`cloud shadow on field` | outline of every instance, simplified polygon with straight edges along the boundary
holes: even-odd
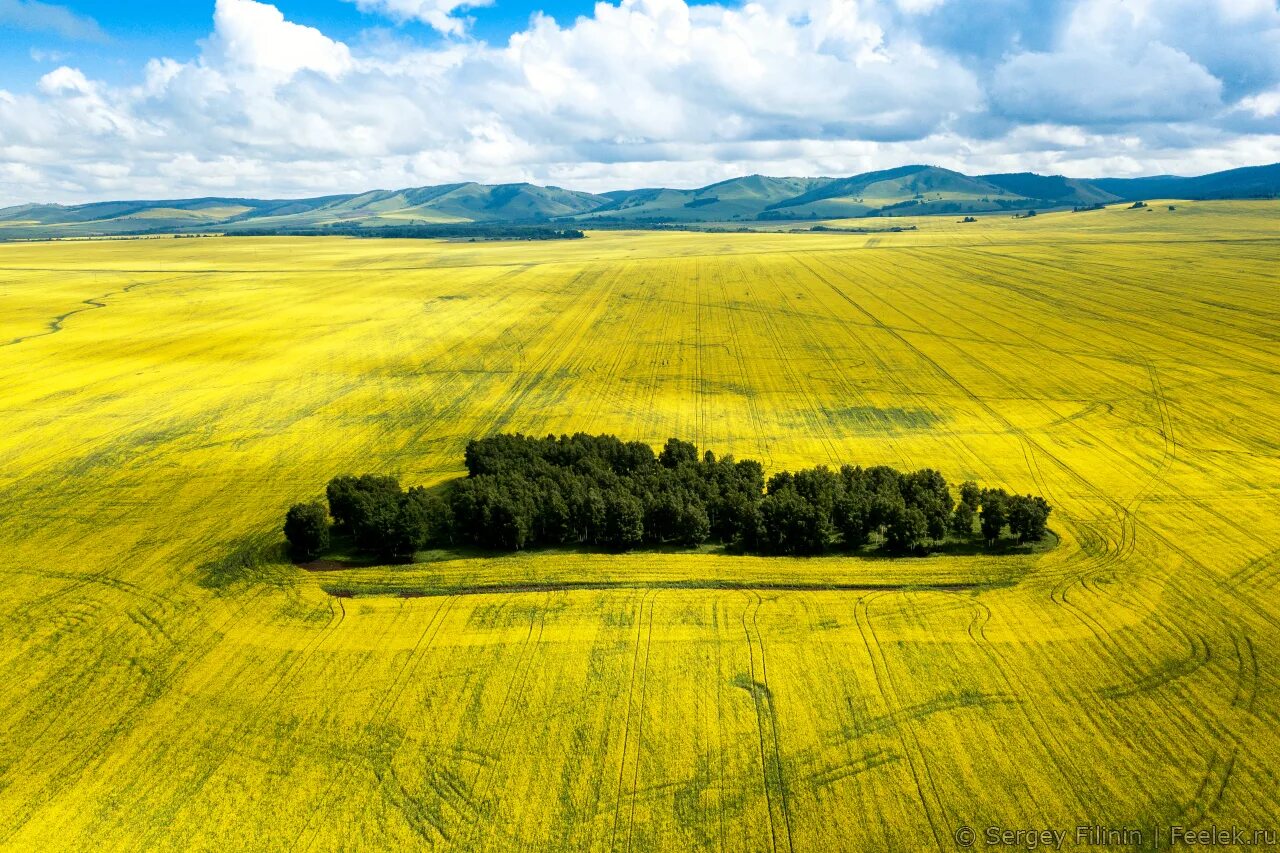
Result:
[[[845,428],[860,432],[874,433],[928,430],[942,422],[944,418],[927,409],[893,407],[881,408],[873,406],[851,406],[842,408],[828,409],[824,408],[823,412],[831,422]]]
[[[247,535],[232,543],[223,555],[202,563],[197,569],[197,583],[202,588],[219,592],[241,584],[263,583],[279,587],[285,586],[294,575],[293,566],[286,557],[284,540],[273,532]]]

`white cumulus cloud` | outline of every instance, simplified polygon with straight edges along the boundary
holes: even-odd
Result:
[[[353,67],[351,52],[345,44],[330,39],[317,29],[296,24],[286,20],[283,14],[274,6],[249,0],[217,0],[214,15],[215,32],[210,42],[213,54],[210,58],[233,68],[260,74],[273,80],[286,80],[298,71],[309,70],[336,78]]]
[[[453,34],[460,34],[466,29],[466,21],[456,17],[455,13],[460,9],[481,7],[491,5],[494,0],[348,0],[355,2],[361,11],[385,15],[397,21],[416,20],[427,24],[444,33]]]
[[[256,0],[216,0],[211,33],[190,62],[160,57],[140,63],[135,84],[111,86],[67,64],[48,72],[30,92],[0,91],[0,202],[219,194],[275,196],[321,194],[467,180],[544,182],[597,191],[637,185],[700,185],[747,172],[838,175],[920,161],[976,172],[1031,169],[1075,175],[1192,172],[1280,160],[1280,67],[1270,50],[1280,30],[1274,5],[1243,0],[1057,0],[1053,20],[1014,21],[979,52],[948,43],[958,0],[757,0],[718,4],[665,0],[606,1],[570,23],[538,15],[500,46],[468,38],[343,42]],[[429,6],[415,0],[364,0],[384,14],[420,18],[436,9],[451,19],[460,5]],[[1040,3],[993,0],[1008,10],[1034,10]],[[460,32],[442,18],[441,32]]]
[[[1221,107],[1221,82],[1183,52],[1152,42],[1136,54],[1075,50],[1047,53],[1022,53],[1010,59],[996,70],[992,88],[993,101],[1002,113],[1018,120],[1084,124],[1120,122],[1193,120],[1213,113]]]

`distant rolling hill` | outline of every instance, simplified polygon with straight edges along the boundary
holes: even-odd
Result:
[[[987,181],[938,167],[913,165],[835,180],[808,192],[772,205],[766,212],[774,218],[828,218],[866,216],[901,210],[915,214],[935,212],[968,212],[1019,207],[1027,200]]]
[[[1108,191],[1098,186],[1096,181],[1071,179],[1060,176],[1043,176],[1032,173],[1015,173],[1011,174],[995,174],[981,176],[984,181],[1018,197],[1041,200],[1057,205],[1087,206],[1100,203],[1104,204],[1126,200],[1125,196]]]
[[[1210,199],[1280,197],[1280,164],[1227,170],[1198,177],[1102,178],[1089,180],[1024,173],[971,176],[934,166],[913,165],[841,178],[745,176],[694,189],[653,188],[596,194],[523,183],[487,185],[471,182],[418,188],[284,200],[233,198],[101,202],[81,205],[25,204],[0,210],[0,239],[209,231],[222,232],[428,225],[553,222],[580,226],[708,222],[739,223],[761,220],[802,220],[903,215],[972,213],[1089,206],[1154,198]]]
[[[602,207],[609,199],[587,193],[527,184],[488,185],[462,183],[430,187],[291,200],[205,199],[178,201],[108,202],[74,206],[48,205],[25,205],[0,210],[0,237],[88,236],[206,229],[229,232],[266,229],[294,230],[341,226],[379,227],[419,224],[533,222],[569,217]]]
[[[681,190],[658,188],[604,193],[611,203],[584,214],[583,220],[615,218],[642,221],[649,219],[667,221],[726,221],[756,218],[771,206],[832,182],[832,178],[783,178],[753,175],[728,180],[693,190]]]
[[[1248,167],[1219,172],[1197,177],[1164,176],[1132,179],[1097,179],[1090,182],[1100,190],[1118,195],[1124,200],[1160,197],[1198,199],[1210,199],[1276,197],[1280,194],[1280,163],[1262,166]]]

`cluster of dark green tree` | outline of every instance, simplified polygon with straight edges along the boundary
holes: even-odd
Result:
[[[348,537],[357,548],[385,560],[404,560],[423,547],[452,542],[451,510],[441,494],[419,487],[404,490],[395,477],[367,474],[360,476],[340,476],[331,480],[326,489],[327,504],[318,501],[293,505],[287,513],[284,530],[293,558],[304,561],[318,558],[330,548],[331,532]]]
[[[643,442],[624,442],[614,436],[579,435],[541,438],[502,434],[468,443],[465,460],[468,476],[440,490],[403,489],[394,478],[374,475],[336,477],[327,487],[327,503],[295,504],[286,520],[285,531],[296,559],[314,559],[329,547],[330,525],[361,549],[385,559],[404,559],[424,548],[469,545],[502,550],[583,544],[618,551],[644,546],[695,546],[712,540],[742,552],[801,555],[878,545],[893,553],[921,552],[949,538],[995,545],[1007,533],[1021,542],[1042,539],[1051,508],[1043,498],[961,484],[957,503],[943,475],[931,469],[905,473],[889,467],[824,466],[775,474],[766,482],[760,462],[702,453],[691,443],[671,438],[659,454]]]

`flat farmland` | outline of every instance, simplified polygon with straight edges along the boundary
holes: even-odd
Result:
[[[954,849],[957,828],[1135,827],[1152,839],[1170,825],[1280,828],[1280,280],[1280,202],[1181,202],[1028,218],[892,220],[919,227],[902,233],[591,233],[585,241],[468,243],[317,238],[209,238],[0,244],[0,845],[12,849],[333,850],[337,849],[782,851]],[[269,558],[287,506],[319,495],[332,475],[374,471],[426,486],[460,475],[467,440],[501,431],[614,433],[658,445],[672,435],[779,470],[821,463],[921,467],[1050,499],[1057,547],[1031,556],[770,559],[689,553],[546,553],[312,573]]]

